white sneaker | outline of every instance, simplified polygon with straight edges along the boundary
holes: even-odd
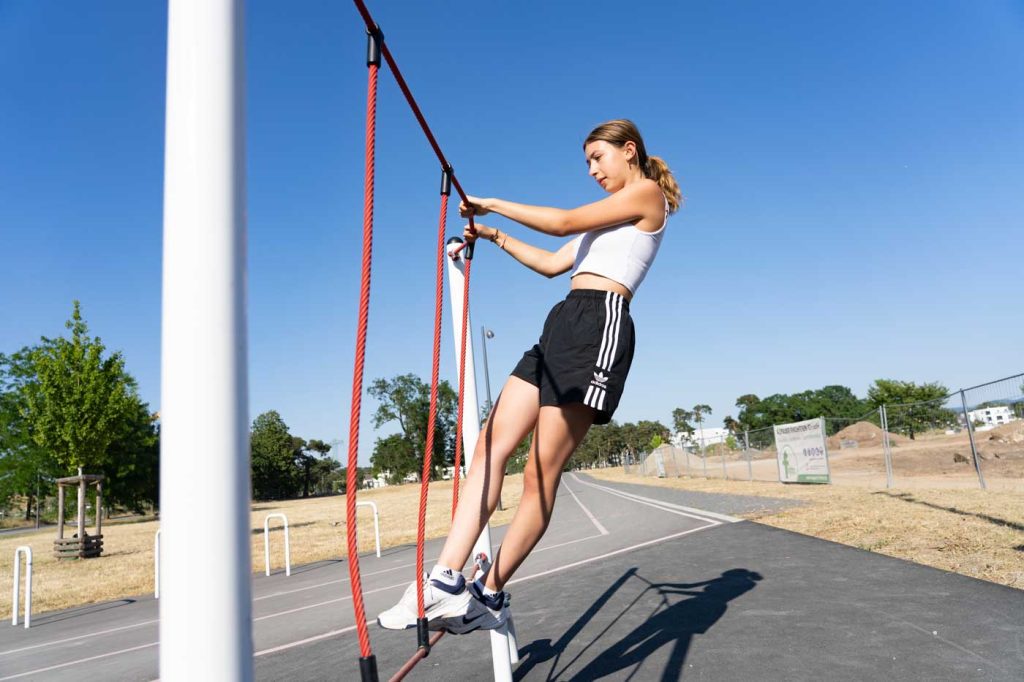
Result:
[[[430,630],[445,630],[451,634],[464,634],[478,630],[487,630],[499,628],[507,622],[509,615],[509,602],[508,595],[503,592],[493,596],[484,596],[477,582],[473,582],[465,592],[472,596],[463,612],[450,614],[429,624]]]
[[[428,579],[428,575],[424,572],[423,577],[424,613],[429,622],[452,614],[465,613],[468,603],[472,598],[465,588],[465,579],[459,574],[459,584],[454,588]],[[415,581],[408,586],[398,604],[380,614],[377,619],[378,625],[386,629],[401,630],[415,627],[418,617],[417,586]]]

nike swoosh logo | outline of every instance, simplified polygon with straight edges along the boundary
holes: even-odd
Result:
[[[465,614],[462,618],[462,622],[464,625],[472,623],[474,621],[479,619],[485,615],[485,613],[481,613],[469,619]]]

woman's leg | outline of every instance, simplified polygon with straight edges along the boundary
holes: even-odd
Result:
[[[549,523],[563,466],[586,434],[595,417],[595,409],[579,403],[560,406],[541,406],[524,476],[522,499],[486,579],[486,587],[500,591],[514,572],[521,564],[543,535]]]
[[[471,466],[463,486],[450,533],[438,561],[440,565],[460,572],[471,554],[473,546],[497,505],[508,458],[537,422],[539,407],[539,388],[517,377],[510,376],[496,402],[493,410],[478,439]]]

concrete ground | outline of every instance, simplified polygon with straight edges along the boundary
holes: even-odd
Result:
[[[714,680],[1024,680],[1024,592],[725,516],[790,503],[598,482],[583,475],[565,475],[550,530],[509,586],[521,660],[512,670],[516,680],[672,680],[683,678]],[[293,568],[292,574],[253,577],[255,667],[257,680],[358,680],[358,650],[345,561],[331,561]],[[16,679],[77,680],[152,680],[158,678],[157,601],[147,596],[34,616],[32,629],[0,627],[0,681]],[[490,679],[492,672],[488,632],[444,637],[407,678],[411,680]],[[396,602],[414,573],[415,548],[406,546],[359,558],[368,618]],[[387,679],[415,652],[415,631],[389,632],[370,624],[371,641],[382,679]],[[430,541],[426,549],[428,565],[439,553],[440,541]],[[504,528],[494,529],[493,542],[499,542]]]

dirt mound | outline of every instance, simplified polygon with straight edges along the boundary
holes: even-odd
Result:
[[[1024,443],[1024,420],[1015,420],[984,433],[983,437],[987,436],[988,440],[1004,443]]]
[[[827,439],[827,445],[830,450],[839,450],[843,441],[856,441],[859,447],[881,446],[883,433],[881,428],[869,422],[861,421],[846,427]],[[905,442],[907,438],[889,433],[890,444],[897,444]]]

